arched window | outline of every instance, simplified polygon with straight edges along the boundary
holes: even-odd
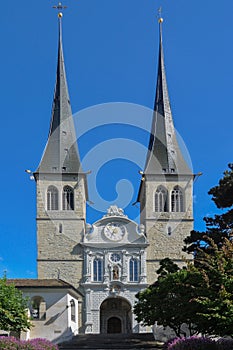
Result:
[[[45,320],[46,318],[46,304],[43,298],[39,296],[34,296],[31,300],[31,315],[34,320]]]
[[[102,260],[97,258],[95,260],[94,258],[93,265],[93,281],[97,282],[101,282],[103,278],[103,271]]]
[[[65,186],[63,189],[62,199],[63,205],[62,204],[63,210],[74,210],[74,193],[73,189],[69,186]]]
[[[58,210],[58,191],[56,187],[54,186],[49,186],[47,192],[47,210]]]
[[[171,193],[171,211],[174,212],[184,212],[184,199],[183,192],[179,186],[175,186]]]
[[[75,322],[76,321],[75,308],[75,303],[73,299],[70,301],[71,315],[71,321]]]
[[[133,258],[131,258],[129,264],[129,280],[133,282],[138,282],[139,278],[139,263],[137,259]]]
[[[168,210],[168,203],[167,198],[168,200],[167,191],[163,186],[159,186],[156,191],[155,194],[155,212],[167,212]]]

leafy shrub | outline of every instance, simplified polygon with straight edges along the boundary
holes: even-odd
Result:
[[[217,343],[217,350],[232,350],[233,348],[233,339],[220,338],[217,342],[216,345]]]
[[[50,342],[44,339],[34,339],[26,341],[21,341],[13,337],[0,337],[0,349],[3,350],[58,350],[58,347]]]
[[[216,341],[209,338],[203,337],[199,337],[191,336],[193,337],[185,338],[175,338],[168,341],[164,344],[164,350],[233,350],[233,339],[231,338],[221,338]]]
[[[3,350],[1,349],[8,350],[13,350],[18,349],[19,343],[19,342],[16,338],[12,337],[0,337],[0,349]]]
[[[185,338],[176,338],[167,342],[164,347],[165,350],[219,350],[215,341],[205,337],[199,337],[191,336],[193,337]]]

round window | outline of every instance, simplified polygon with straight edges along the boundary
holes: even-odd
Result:
[[[120,254],[116,253],[112,253],[110,257],[111,261],[114,262],[119,262],[121,258],[120,259]]]

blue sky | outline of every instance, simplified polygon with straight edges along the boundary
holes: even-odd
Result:
[[[63,39],[67,76],[73,114],[99,104],[122,102],[153,108],[157,70],[158,38],[157,9],[162,5],[164,22],[163,33],[167,78],[172,110],[176,128],[182,137],[191,156],[194,172],[204,172],[195,183],[194,192],[195,229],[204,229],[203,216],[212,215],[217,211],[206,192],[216,184],[232,158],[233,100],[233,0],[214,1],[186,0],[67,0],[63,3],[69,7],[64,11],[63,26]],[[1,5],[0,38],[1,46],[1,164],[1,221],[0,276],[6,269],[8,278],[36,278],[36,216],[35,183],[29,179],[24,169],[35,170],[39,162],[47,139],[55,79],[57,52],[57,13],[51,8],[58,3],[51,0],[32,1],[23,0],[17,1],[4,1]],[[116,197],[116,183],[120,180],[119,169],[123,179],[121,190],[129,189],[134,199],[139,185],[138,164],[124,160],[119,163],[107,162],[100,170],[96,181],[99,191],[106,202],[114,201]],[[112,138],[133,139],[135,134],[135,142],[146,145],[148,136],[145,130],[134,130],[129,126],[116,125],[113,129],[105,125],[80,136],[79,144],[82,159],[91,148],[105,140],[107,134]],[[88,209],[88,222],[94,222],[100,215],[93,209]],[[134,218],[138,209],[129,204],[126,208],[126,213]]]

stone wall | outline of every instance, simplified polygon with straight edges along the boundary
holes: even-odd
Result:
[[[156,270],[158,270],[160,260],[168,257],[171,259],[181,267],[185,264],[185,259],[189,260],[193,258],[183,252],[184,240],[190,233],[193,228],[193,197],[192,192],[193,178],[189,175],[171,175],[166,177],[162,175],[158,176],[153,175],[143,182],[141,193],[141,203],[144,203],[141,208],[141,223],[145,225],[145,230],[149,245],[147,249],[147,280],[148,284],[152,284],[157,278]],[[157,187],[162,185],[168,192],[169,210],[166,212],[155,212],[155,194]],[[184,212],[171,212],[171,193],[175,186],[178,186],[182,189],[184,201]]]
[[[38,262],[37,266],[38,270],[38,278],[42,279],[51,278],[59,278],[77,287],[78,287],[83,274],[83,252],[80,243],[84,234],[86,214],[86,206],[84,180],[76,175],[67,175],[51,174],[45,175],[41,174],[37,181],[37,248],[38,254],[37,256]],[[71,186],[74,190],[74,210],[61,210],[62,200],[62,188],[67,185]],[[46,196],[47,190],[50,185],[56,186],[59,193],[59,210],[47,210]]]

